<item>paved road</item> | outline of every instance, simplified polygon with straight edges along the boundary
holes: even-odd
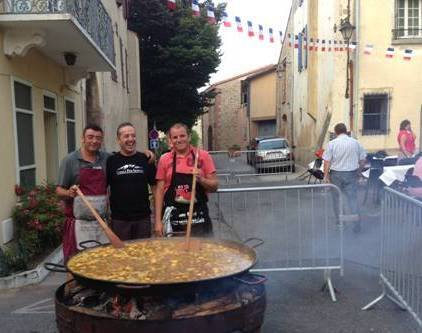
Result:
[[[290,333],[362,333],[366,332],[387,333],[417,332],[414,321],[408,313],[399,310],[388,301],[383,301],[374,310],[365,312],[359,309],[380,293],[376,266],[379,260],[379,217],[374,207],[370,207],[373,217],[367,217],[360,233],[354,233],[349,225],[345,231],[345,275],[341,278],[338,273],[333,273],[333,283],[338,291],[336,303],[332,302],[328,294],[320,291],[324,275],[320,272],[284,272],[268,273],[267,293],[268,301],[263,333],[285,332]],[[297,259],[299,255],[308,254],[317,257],[330,253],[333,261],[337,256],[339,230],[335,225],[335,218],[332,207],[330,193],[319,191],[312,194],[291,191],[282,193],[254,193],[247,196],[240,194],[233,197],[226,195],[217,206],[216,196],[210,197],[210,207],[212,215],[224,220],[224,224],[216,224],[215,230],[217,235],[233,238],[261,237],[267,242],[257,249],[259,257],[258,268],[275,267],[288,263],[293,266],[300,263]],[[52,274],[42,284],[16,290],[2,291],[0,295],[0,332],[15,333],[51,333],[56,331],[53,302],[54,290],[65,280],[62,274]],[[261,182],[267,186],[268,182],[254,181],[252,187]],[[329,237],[330,241],[326,243],[324,237]],[[301,228],[297,228],[299,219]]]

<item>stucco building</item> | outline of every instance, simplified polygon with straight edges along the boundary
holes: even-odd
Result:
[[[0,131],[1,142],[0,149],[1,160],[0,195],[0,245],[11,239],[13,229],[10,214],[16,202],[14,191],[15,184],[28,187],[45,182],[55,183],[57,177],[59,162],[67,153],[79,148],[81,132],[87,122],[95,122],[105,129],[105,149],[112,150],[116,148],[115,131],[119,122],[131,120],[136,124],[141,137],[141,143],[146,143],[147,131],[147,120],[140,108],[139,45],[137,35],[127,29],[126,15],[128,6],[125,0],[108,1],[88,0],[81,3],[75,0],[59,1],[40,1],[30,0],[22,1],[2,0],[0,4],[0,100],[2,101]]]
[[[246,150],[251,138],[259,136],[273,136],[276,132],[276,65],[269,65],[216,83],[210,86],[206,91],[210,91],[215,94],[214,105],[208,108],[206,113],[202,118],[202,129],[204,146],[209,150],[226,150],[232,146],[237,146]]]
[[[297,157],[309,160],[313,151],[325,144],[328,140],[334,124],[343,121],[369,152],[384,149],[393,153],[398,151],[397,136],[400,122],[404,119],[409,119],[419,141],[421,137],[422,78],[421,74],[422,62],[422,0],[375,0],[371,1],[355,0],[294,0],[292,6],[278,65],[277,102],[277,127],[280,132],[287,131],[297,147]],[[347,18],[355,28],[348,48],[340,31],[341,21]],[[351,61],[347,64],[347,52]],[[410,53],[410,60],[404,57]],[[348,67],[348,81],[346,77]]]

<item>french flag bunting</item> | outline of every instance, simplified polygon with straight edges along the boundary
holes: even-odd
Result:
[[[290,33],[288,33],[288,46],[291,47],[292,47],[292,38]]]
[[[314,45],[314,51],[318,51],[318,49],[320,41],[319,39],[316,39],[316,41]]]
[[[224,27],[231,27],[231,23],[226,12],[223,12],[222,16]]]
[[[331,46],[332,42],[330,39],[328,42],[328,52],[331,52],[332,48]]]
[[[198,2],[198,0],[192,0],[192,6],[193,16],[198,17],[200,16],[200,10]]]
[[[392,58],[394,57],[395,49],[392,47],[388,47],[386,51],[385,57],[386,56],[388,58]]]
[[[264,34],[263,27],[262,25],[258,25],[259,29],[259,40],[264,40]]]
[[[269,39],[270,43],[274,43],[273,29],[271,28],[269,28]]]
[[[253,26],[251,21],[247,21],[248,31],[248,35],[249,37],[253,37],[254,35]]]
[[[293,38],[295,38],[294,43],[294,48],[298,48],[299,44],[298,37],[298,35],[294,35],[296,36]]]
[[[411,60],[414,54],[412,49],[406,49],[404,50],[403,59],[408,61]]]
[[[280,44],[281,43],[283,43],[283,35],[282,31],[279,31]]]
[[[242,28],[241,18],[238,16],[236,16],[235,19],[237,27],[237,31],[239,32],[243,32],[243,26]]]
[[[321,51],[324,52],[325,52],[326,48],[326,42],[324,38],[321,42],[322,46],[321,44]]]
[[[357,43],[355,42],[350,42],[349,45],[349,50],[351,51],[355,51],[357,47]]]
[[[366,44],[364,50],[364,54],[371,55],[373,51],[374,47],[372,44]]]
[[[338,40],[339,46],[339,51],[343,51],[343,48],[344,42],[340,40],[339,42]]]
[[[337,52],[338,50],[337,40],[335,40],[333,41],[334,47],[334,52]]]
[[[167,0],[167,8],[170,10],[175,10],[176,8],[176,0]]]
[[[214,10],[213,5],[212,7],[211,5],[207,7],[207,13],[208,23],[211,24],[216,24],[216,20],[214,12]]]
[[[308,46],[309,51],[313,51],[314,47],[314,42],[313,38],[310,38],[310,42],[309,47]]]

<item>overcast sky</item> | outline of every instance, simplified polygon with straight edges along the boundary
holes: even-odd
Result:
[[[280,30],[284,33],[288,18],[291,4],[291,0],[214,0],[215,5],[222,2],[227,2],[226,11],[232,24],[232,28],[220,27],[220,35],[222,39],[222,60],[217,72],[210,78],[212,83],[267,65],[277,63],[281,47],[278,30]],[[243,33],[237,32],[234,16],[238,16],[242,19]],[[247,20],[252,21],[255,33],[255,37],[248,37]],[[263,25],[265,40],[261,42],[258,38],[258,24]],[[275,41],[273,44],[268,41],[268,27],[273,28]]]

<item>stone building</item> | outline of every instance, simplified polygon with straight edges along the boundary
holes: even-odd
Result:
[[[210,86],[206,91],[210,91],[215,93],[215,97],[213,106],[209,107],[206,112],[202,117],[202,132],[204,147],[209,150],[226,150],[232,146],[236,146],[246,150],[251,138],[261,135],[274,135],[276,130],[276,81],[275,77],[276,73],[276,65],[269,65],[216,83]]]

